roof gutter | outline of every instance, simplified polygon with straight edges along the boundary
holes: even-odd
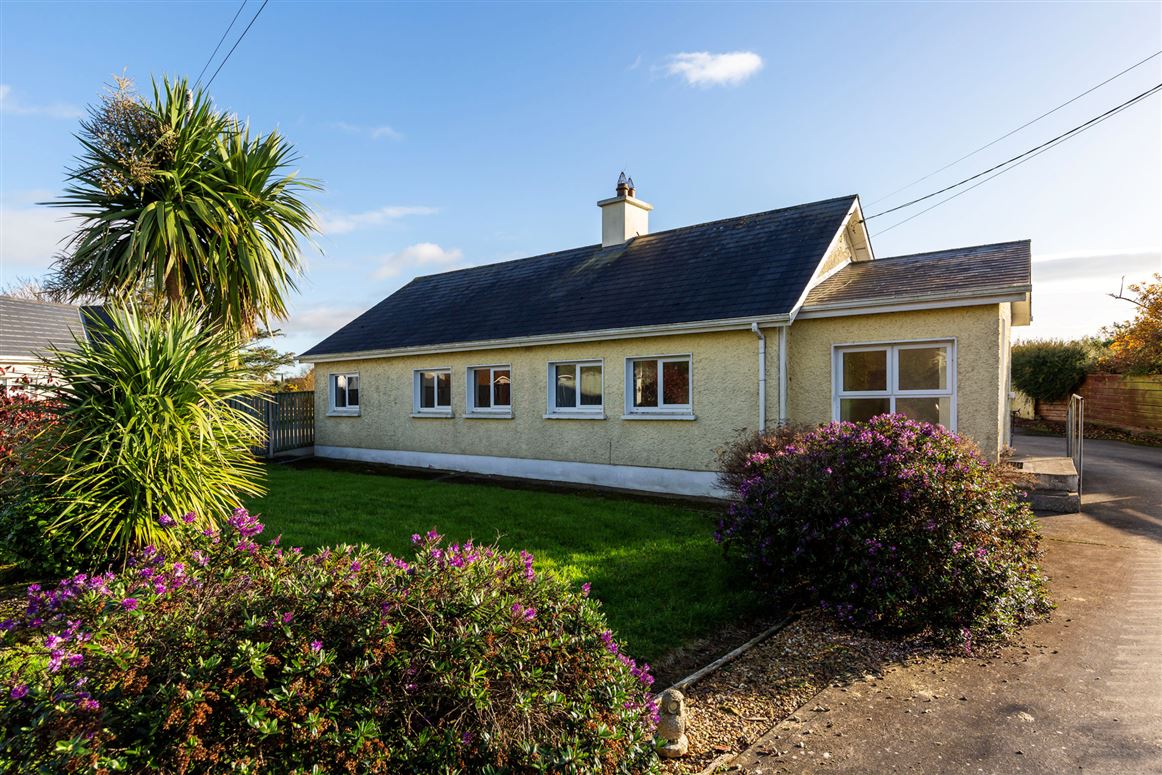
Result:
[[[751,317],[677,323],[654,326],[645,326],[520,337],[394,348],[311,355],[310,351],[298,357],[301,362],[316,363],[386,358],[517,347],[544,346],[582,342],[731,331],[747,331],[756,322],[768,327],[786,326],[790,323],[787,313],[757,318]]]
[[[974,290],[957,294],[941,294],[899,298],[899,297],[805,306],[798,311],[797,319],[894,312],[899,312],[1022,301],[1031,290],[1030,285],[991,290]]]

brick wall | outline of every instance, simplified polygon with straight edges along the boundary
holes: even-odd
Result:
[[[1162,432],[1162,376],[1130,376],[1107,374],[1094,374],[1086,377],[1076,392],[1085,398],[1085,422],[1115,427],[1130,431]],[[1068,402],[1058,402],[1037,402],[1037,415],[1049,420],[1065,421]]]

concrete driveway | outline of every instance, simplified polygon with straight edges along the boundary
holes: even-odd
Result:
[[[1052,597],[1058,607],[1050,621],[1028,629],[1022,644],[989,659],[923,660],[850,685],[826,689],[795,715],[802,721],[786,720],[735,762],[738,771],[757,773],[859,772],[976,773],[1162,773],[1162,449],[1088,440],[1082,513],[1041,518]],[[1062,440],[1018,435],[1013,439],[1019,453],[1061,455]]]

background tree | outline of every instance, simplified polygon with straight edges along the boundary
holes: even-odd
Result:
[[[152,99],[144,100],[133,91],[131,82],[121,78],[91,111],[78,136],[83,150],[70,174],[65,196],[50,204],[68,209],[80,219],[80,227],[54,265],[50,288],[57,296],[68,300],[90,296],[120,302],[145,296],[159,298],[172,310],[196,309],[210,321],[247,338],[271,318],[286,317],[286,299],[302,269],[300,242],[313,232],[313,213],[300,197],[306,191],[319,189],[317,182],[299,178],[288,169],[296,160],[293,149],[277,132],[253,137],[248,126],[216,110],[205,90],[190,88],[186,79],[154,83]]]
[[[1137,306],[1137,316],[1131,321],[1107,327],[1103,332],[1111,338],[1108,348],[1109,354],[1102,366],[1116,372],[1162,374],[1162,274],[1155,274],[1150,282],[1129,285],[1128,289],[1135,295],[1129,298],[1120,293],[1115,297],[1129,301]]]
[[[263,328],[258,330],[249,344],[239,352],[242,367],[253,379],[265,383],[279,382],[278,375],[279,370],[293,365],[298,361],[295,353],[281,351],[271,345],[262,343],[283,336],[281,330],[272,330]]]

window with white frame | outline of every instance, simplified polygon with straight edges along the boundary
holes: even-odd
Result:
[[[451,415],[451,369],[425,369],[414,371],[414,391],[413,406],[415,413],[428,413],[446,415]]]
[[[836,347],[834,367],[835,382],[833,416],[838,420],[862,421],[883,413],[899,413],[914,419],[942,425],[955,431],[955,348],[953,342],[912,342],[906,343]]]
[[[626,372],[627,382],[627,413],[689,413],[691,409],[691,359],[689,355],[637,358],[628,359]]]
[[[330,374],[330,383],[331,408],[332,413],[351,414],[359,412],[360,402],[359,377],[356,372],[347,374]]]
[[[511,370],[509,366],[483,366],[468,369],[468,386],[467,407],[469,412],[507,414],[511,412]]]
[[[548,376],[549,394],[549,412],[554,413],[564,413],[585,412],[599,414],[603,411],[603,365],[601,361],[581,361],[577,362],[550,363]]]

